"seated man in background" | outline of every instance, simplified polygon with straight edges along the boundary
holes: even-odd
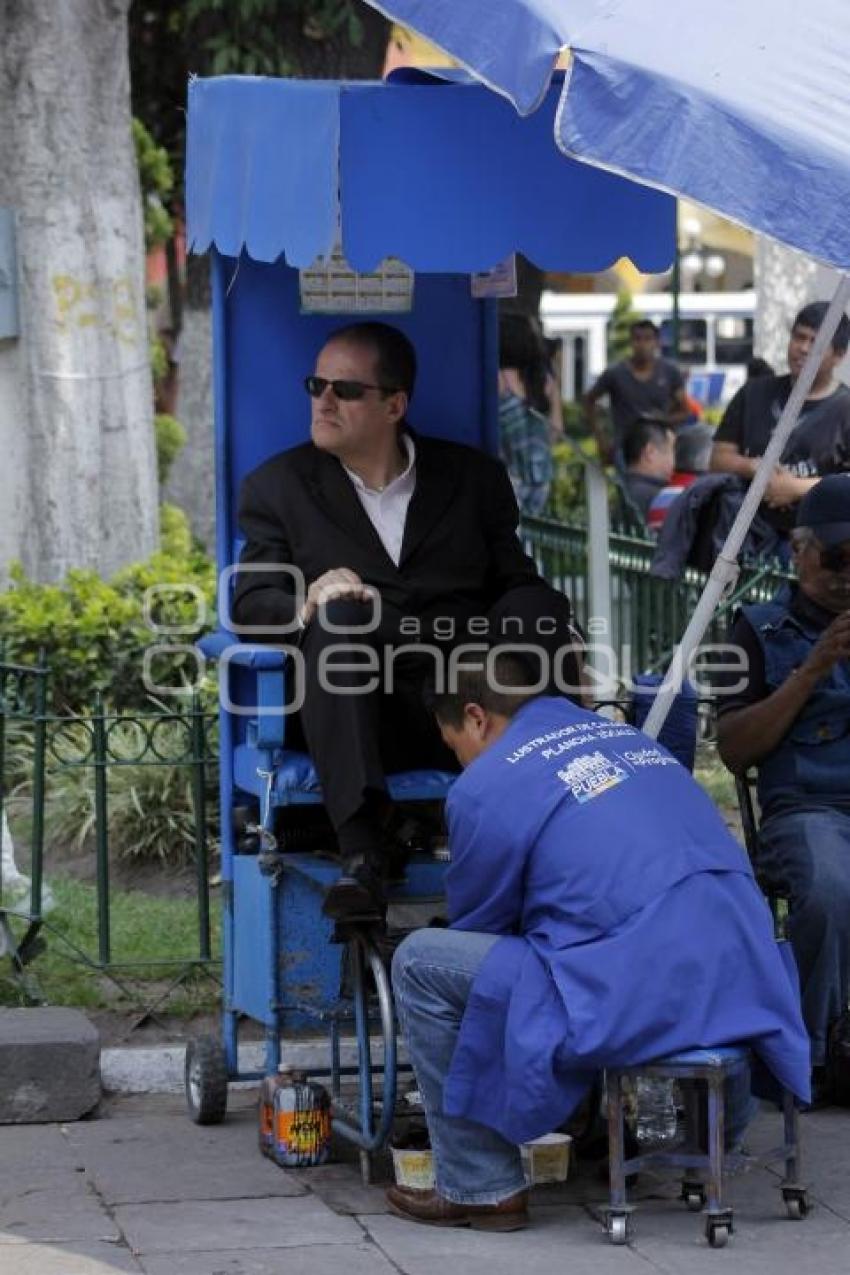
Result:
[[[841,320],[829,348],[822,361],[799,418],[766,489],[760,513],[786,542],[794,526],[798,503],[823,475],[850,469],[850,389],[837,378],[837,370],[846,355],[850,338],[850,321],[845,314]],[[735,475],[749,482],[753,477],[829,307],[825,301],[806,305],[794,319],[788,345],[788,375],[760,375],[748,380],[733,397],[716,432],[711,462],[712,471]]]
[[[518,659],[503,649],[481,666],[461,670],[455,687],[432,697],[443,737],[466,769],[450,791],[447,809],[451,863],[445,880],[450,928],[417,930],[400,944],[392,966],[398,1010],[426,1112],[435,1162],[436,1191],[388,1190],[391,1211],[412,1221],[508,1232],[527,1224],[527,1196],[517,1144],[558,1128],[577,1106],[598,1071],[608,1065],[640,1063],[682,1049],[748,1042],[783,1085],[808,1098],[809,1050],[796,992],[774,940],[772,918],[741,847],[733,840],[715,806],[684,768],[651,738],[559,699],[532,694]],[[749,1094],[738,1089],[727,1132],[739,1138],[749,1115]]]
[[[683,427],[677,433],[675,445],[675,468],[668,483],[653,499],[646,516],[647,524],[652,533],[657,534],[663,525],[670,507],[683,492],[708,472],[713,439],[713,429],[700,421]]]
[[[718,746],[723,761],[737,774],[757,766],[761,815],[759,865],[767,885],[790,895],[789,932],[801,977],[803,1012],[810,1035],[816,1097],[827,1098],[825,1069],[830,1024],[846,1011],[850,986],[850,473],[823,477],[801,501],[792,543],[797,585],[783,588],[770,603],[743,607],[729,639],[747,654],[748,670],[743,688],[719,696]]]
[[[274,456],[245,478],[240,495],[239,521],[246,538],[232,606],[234,624],[269,630],[265,640],[276,641],[297,625],[306,687],[299,719],[343,857],[343,873],[325,899],[325,914],[333,918],[380,919],[383,907],[382,880],[392,851],[385,771],[455,767],[421,701],[421,685],[456,646],[502,636],[536,645],[552,669],[566,648],[563,684],[578,689],[578,637],[572,626],[569,600],[543,580],[517,539],[518,509],[507,473],[500,461],[467,446],[415,434],[406,421],[416,375],[416,353],[406,336],[386,323],[364,322],[337,330],[319,352],[314,373],[304,379],[311,404],[311,441]],[[295,575],[303,579],[306,596],[297,594]]]
[[[633,423],[626,432],[623,441],[623,453],[625,468],[623,484],[629,499],[645,521],[652,503],[669,482],[675,468],[676,435],[672,426],[649,417],[643,417]]]

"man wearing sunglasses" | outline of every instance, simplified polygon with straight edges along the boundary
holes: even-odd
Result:
[[[339,841],[344,871],[325,899],[325,914],[335,919],[381,919],[382,885],[393,850],[385,773],[424,768],[457,769],[421,699],[421,686],[459,644],[504,640],[533,644],[551,659],[563,646],[578,648],[567,599],[544,582],[517,540],[518,510],[507,473],[499,461],[471,448],[413,433],[406,420],[416,375],[416,352],[403,333],[384,323],[363,322],[338,330],[323,347],[305,384],[311,407],[311,442],[274,456],[244,480],[238,517],[246,540],[234,593],[233,614],[236,625],[269,626],[268,641],[293,642],[276,626],[297,625],[306,689],[298,723],[322,785],[324,802]],[[577,662],[573,654],[564,682],[577,686]],[[290,569],[297,568],[306,593],[300,601]],[[391,688],[385,674],[388,651],[393,654]]]
[[[730,639],[747,655],[748,665],[744,688],[719,698],[718,746],[725,764],[737,774],[756,766],[761,814],[759,866],[768,886],[790,896],[789,932],[800,973],[804,1017],[811,1037],[814,1091],[828,1099],[826,1072],[830,1026],[846,1011],[850,989],[850,474],[834,474],[821,479],[801,500],[792,542],[797,584],[783,589],[767,604],[744,607],[733,627]]]

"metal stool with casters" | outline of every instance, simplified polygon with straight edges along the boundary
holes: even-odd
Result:
[[[626,1177],[651,1164],[683,1169],[680,1199],[693,1211],[706,1209],[705,1232],[710,1247],[724,1247],[733,1231],[733,1209],[724,1206],[722,1194],[723,1171],[740,1164],[745,1157],[725,1149],[724,1082],[748,1069],[750,1054],[743,1046],[692,1050],[670,1055],[653,1062],[632,1067],[612,1068],[606,1072],[606,1094],[608,1118],[610,1199],[606,1216],[607,1232],[612,1244],[629,1243],[633,1208],[627,1203]],[[683,1143],[668,1150],[658,1149],[626,1160],[624,1145],[624,1104],[623,1079],[643,1076],[679,1082],[685,1105],[685,1137]],[[807,1189],[800,1184],[801,1161],[797,1111],[792,1093],[782,1090],[783,1144],[757,1157],[758,1164],[785,1160],[785,1176],[780,1186],[789,1217],[802,1219],[808,1211]]]

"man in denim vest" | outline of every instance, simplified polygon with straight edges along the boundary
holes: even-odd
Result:
[[[761,816],[759,866],[768,885],[790,894],[789,931],[800,973],[804,1016],[811,1037],[814,1090],[824,1099],[829,1025],[846,1010],[850,988],[850,473],[822,478],[802,499],[792,540],[797,585],[784,587],[769,604],[744,607],[732,630],[731,640],[746,652],[750,664],[744,688],[721,697],[718,743],[723,761],[737,774],[757,766]]]

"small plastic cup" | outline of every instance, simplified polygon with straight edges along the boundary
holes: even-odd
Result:
[[[567,1180],[570,1156],[571,1136],[563,1133],[550,1133],[520,1145],[523,1170],[530,1185],[538,1185],[563,1182]]]
[[[392,1147],[392,1153],[395,1177],[397,1185],[423,1191],[432,1190],[435,1184],[432,1154],[431,1150],[415,1148],[402,1148]]]

